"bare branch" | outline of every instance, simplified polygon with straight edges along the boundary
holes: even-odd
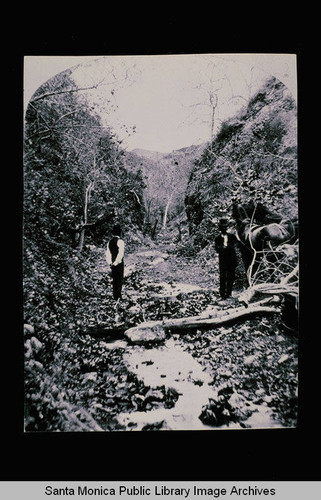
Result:
[[[79,112],[81,108],[78,108],[74,110],[67,113],[66,113],[60,117],[58,119],[56,122],[56,123],[66,117],[74,114],[78,112],[78,110]]]
[[[90,87],[78,88],[65,90],[48,92],[41,95],[30,100],[29,103],[30,104],[34,103],[45,98],[52,96],[61,94],[78,92],[88,90],[96,89],[100,84],[101,83],[97,83]]]

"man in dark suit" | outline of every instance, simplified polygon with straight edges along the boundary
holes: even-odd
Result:
[[[215,248],[218,253],[219,261],[220,285],[220,297],[224,300],[230,297],[231,295],[235,277],[235,271],[237,264],[236,246],[238,242],[235,235],[227,232],[227,230],[229,223],[227,217],[222,217],[219,222],[219,228],[220,232],[215,239]]]

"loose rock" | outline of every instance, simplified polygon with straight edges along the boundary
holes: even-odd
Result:
[[[141,344],[153,342],[157,342],[165,340],[166,336],[165,330],[162,326],[158,324],[154,324],[153,322],[147,322],[143,323],[137,327],[133,327],[125,331],[124,335],[133,343],[137,344]]]

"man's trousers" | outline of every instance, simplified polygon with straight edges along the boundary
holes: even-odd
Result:
[[[122,261],[121,263],[116,266],[112,266],[111,268],[113,284],[113,296],[115,300],[121,299],[121,294],[124,276],[124,262]]]
[[[236,267],[233,261],[229,264],[226,262],[219,262],[220,282],[220,295],[223,300],[231,296],[232,291],[235,278],[235,269]]]

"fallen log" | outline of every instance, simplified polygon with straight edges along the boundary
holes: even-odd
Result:
[[[116,340],[125,337],[138,343],[140,338],[142,342],[161,340],[165,338],[167,330],[173,330],[178,331],[195,329],[200,328],[214,328],[228,322],[238,320],[247,316],[262,313],[273,313],[280,312],[279,308],[268,306],[268,304],[276,306],[282,301],[279,297],[274,296],[263,299],[252,304],[248,307],[247,305],[237,308],[227,310],[213,309],[204,312],[199,315],[186,317],[144,322],[133,327],[127,328],[125,324],[109,325],[103,324],[90,326],[87,330],[82,333],[98,338],[104,338],[110,340]]]
[[[123,333],[131,342],[140,343],[162,340],[164,339],[168,330],[181,331],[197,329],[214,328],[230,322],[245,318],[249,316],[260,314],[271,314],[279,313],[280,309],[274,306],[263,305],[272,301],[270,299],[266,299],[248,307],[246,306],[222,312],[214,309],[200,315],[187,317],[145,322],[137,326],[130,328]],[[279,303],[275,298],[272,300],[274,304]]]

